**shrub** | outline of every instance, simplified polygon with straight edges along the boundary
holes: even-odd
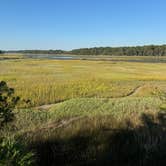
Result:
[[[0,137],[0,166],[29,166],[33,165],[33,153],[31,152],[26,151],[26,149],[24,145],[20,142],[13,139],[5,138],[1,138],[1,135]],[[1,81],[0,84],[0,129],[8,122],[12,121],[14,117],[14,115],[13,111],[16,105],[19,100],[19,97],[15,97],[14,94],[14,89],[8,87],[6,83],[7,82]]]
[[[6,82],[2,81],[0,83],[0,127],[1,127],[8,122],[13,120],[14,116],[13,111],[16,105],[19,100],[19,97],[15,97],[14,94],[14,89],[10,88],[7,86]]]
[[[34,154],[31,152],[27,152],[24,145],[17,141],[13,139],[5,138],[4,140],[4,138],[0,140],[0,166],[30,166],[34,164],[33,158]]]

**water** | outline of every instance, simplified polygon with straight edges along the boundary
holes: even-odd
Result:
[[[80,59],[85,60],[98,61],[102,60],[103,61],[110,61],[117,62],[121,61],[126,62],[141,62],[145,63],[143,62],[150,63],[166,63],[166,58],[162,59],[161,57],[161,59],[156,57],[152,57],[146,58],[145,57],[139,58],[135,57],[134,59],[129,57],[125,58],[122,57],[122,60],[120,56],[119,57],[118,55],[116,60],[115,56],[102,56],[104,57],[98,56],[89,56],[83,55],[85,56],[71,55],[65,55],[49,54],[25,54],[23,55],[27,58],[38,59],[44,59],[61,60],[76,60]]]
[[[51,54],[26,54],[24,55],[26,58],[41,59],[52,59],[63,60],[67,60],[80,59],[78,56],[73,56],[59,55],[55,54],[57,55]]]

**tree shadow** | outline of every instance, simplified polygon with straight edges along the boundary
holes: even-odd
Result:
[[[166,165],[166,115],[163,111],[163,113],[159,113],[157,117],[155,117],[151,115],[146,114],[142,114],[141,118],[142,124],[141,126],[134,128],[123,129],[113,135],[112,140],[110,146],[112,156],[112,160],[110,164],[117,165],[127,165],[150,166],[162,166]]]
[[[131,121],[126,121],[125,125],[117,129],[107,128],[103,126],[91,129],[91,133],[88,129],[79,132],[73,136],[68,138],[57,138],[51,137],[47,139],[43,140],[42,139],[34,141],[30,146],[36,151],[38,165],[43,166],[49,165],[50,166],[83,166],[87,165],[106,166],[165,166],[166,164],[166,113],[161,111],[157,116],[153,116],[148,114],[142,114],[141,118],[141,125],[136,127],[132,125]]]

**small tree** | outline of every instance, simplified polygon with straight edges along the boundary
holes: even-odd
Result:
[[[7,82],[1,81],[0,84],[0,128],[6,124],[8,122],[12,121],[14,117],[14,115],[13,111],[15,107],[19,100],[19,97],[15,97],[14,94],[14,90],[13,88],[9,88],[6,83]]]
[[[0,136],[0,166],[4,165],[7,166],[30,166],[35,165],[34,157],[34,153],[31,153],[33,152],[27,150],[25,145],[21,142],[17,140],[11,138],[5,137],[1,137],[1,134]],[[8,122],[9,122],[14,119],[14,115],[13,111],[15,107],[19,100],[19,97],[15,97],[14,94],[14,89],[7,86],[6,82],[2,81],[0,83],[0,129]]]

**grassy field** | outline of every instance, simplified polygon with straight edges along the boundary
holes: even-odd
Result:
[[[23,59],[24,58],[23,54],[0,54],[0,60],[8,60],[19,59]]]
[[[67,61],[57,60],[40,60],[25,59],[21,60],[0,61],[0,79],[5,81],[16,90],[16,94],[20,96],[25,99],[30,99],[32,106],[36,106],[45,104],[54,103],[65,100],[78,97],[97,97],[101,98],[120,97],[125,96],[138,86],[144,85],[144,89],[143,87],[137,95],[146,96],[150,96],[161,91],[165,91],[166,87],[165,83],[166,79],[166,67],[165,63],[146,63],[122,62],[100,61],[91,61],[71,60]]]
[[[11,59],[0,61],[0,80],[6,81],[10,87],[15,88],[16,95],[20,96],[25,100],[30,99],[32,103],[26,104],[21,102],[15,111],[16,117],[13,122],[0,131],[0,134],[6,137],[13,137],[27,143],[28,148],[33,149],[37,157],[37,165],[70,165],[109,165],[164,165],[166,161],[163,160],[166,155],[164,148],[166,144],[165,129],[166,92],[166,67],[165,63],[150,63],[134,62],[95,60],[49,60],[45,59],[41,60],[37,59]]]

